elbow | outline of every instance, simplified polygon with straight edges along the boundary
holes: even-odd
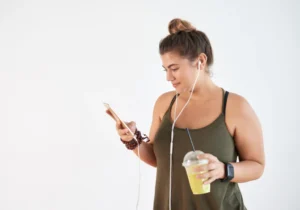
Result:
[[[157,165],[155,164],[150,165],[155,168],[157,168]]]
[[[261,178],[263,175],[265,167],[265,164],[263,163],[258,163],[258,167],[256,175],[254,179],[256,180]]]
[[[155,168],[157,168],[157,162],[155,161],[151,161],[153,162],[148,163],[149,165]]]
[[[153,158],[149,159],[142,159],[145,163],[151,166],[156,168],[157,167],[157,163],[156,158]]]

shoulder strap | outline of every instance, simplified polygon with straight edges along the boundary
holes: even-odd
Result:
[[[225,91],[225,94],[223,89],[223,94],[224,92],[223,97],[222,108],[222,112],[225,116],[226,109],[226,106],[229,92],[227,91]]]
[[[173,97],[168,109],[168,111],[172,109],[171,108],[173,105],[176,99],[176,95],[175,93],[174,97]],[[180,95],[178,92],[177,97]]]

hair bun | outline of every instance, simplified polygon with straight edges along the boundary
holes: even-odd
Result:
[[[181,31],[189,32],[194,31],[197,29],[191,25],[188,21],[182,20],[178,18],[175,19],[171,20],[169,24],[168,29],[170,34],[174,34]]]

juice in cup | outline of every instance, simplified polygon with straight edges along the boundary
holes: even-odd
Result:
[[[197,175],[206,172],[204,171],[200,172],[196,172],[195,173],[194,168],[200,165],[208,164],[208,160],[207,159],[203,159],[199,160],[197,157],[198,155],[203,154],[203,152],[199,150],[195,150],[197,151],[191,151],[186,154],[183,161],[182,165],[185,167],[189,182],[193,194],[202,194],[209,193],[210,191],[210,184],[206,185],[203,185],[203,182],[206,180],[202,179],[196,178]]]

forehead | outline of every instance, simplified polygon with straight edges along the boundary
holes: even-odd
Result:
[[[169,65],[176,64],[183,64],[188,62],[189,61],[185,58],[181,57],[178,53],[174,52],[168,52],[161,55],[161,59],[164,67],[168,67]]]

